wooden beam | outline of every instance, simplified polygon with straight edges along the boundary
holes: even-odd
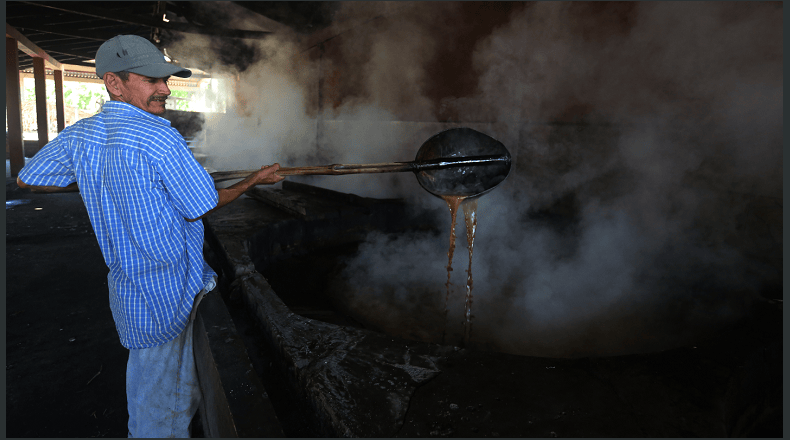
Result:
[[[64,82],[74,82],[87,83],[104,84],[103,80],[94,75],[95,73],[89,76],[85,77],[75,77],[71,75],[64,73]],[[20,78],[32,78],[34,77],[32,73],[28,73],[24,71],[20,71]],[[50,75],[48,73],[48,80]]]
[[[332,26],[323,29],[306,36],[302,36],[298,37],[298,43],[302,51],[308,51],[339,36],[371,24],[375,25],[380,24],[382,19],[386,19],[388,15],[379,14],[339,21],[334,22]]]
[[[39,149],[43,148],[48,142],[48,120],[47,113],[46,90],[46,72],[43,58],[37,57],[34,60],[34,76],[35,86],[36,108],[38,143]]]
[[[24,165],[24,148],[22,130],[21,92],[20,83],[18,61],[18,44],[17,40],[11,37],[6,37],[6,104],[8,129],[7,140],[7,151],[10,161],[10,173],[12,177],[16,177]]]
[[[166,1],[157,1],[155,8],[154,17],[158,18],[159,17],[164,17],[166,13]],[[158,44],[161,40],[161,28],[157,27],[151,27],[151,33],[150,40]]]
[[[103,41],[88,40],[76,37],[69,37],[55,36],[44,33],[38,33],[36,37],[40,47],[46,51],[51,53],[53,48],[60,48],[67,51],[88,52],[95,52],[96,50]]]
[[[15,39],[18,43],[18,49],[35,58],[40,58],[47,62],[50,66],[52,68],[60,70],[62,66],[60,62],[53,58],[42,49],[33,43],[13,27],[7,24],[6,25],[6,35]]]
[[[117,32],[105,31],[107,32],[97,31],[88,31],[73,29],[67,29],[60,27],[52,26],[37,22],[29,25],[25,24],[24,26],[20,25],[18,27],[26,30],[61,36],[92,40],[99,42],[103,42],[117,35]]]
[[[132,14],[118,14],[113,11],[97,7],[95,3],[75,2],[21,2],[26,4],[79,14],[97,18],[110,20],[128,24],[164,29],[179,32],[243,39],[261,39],[269,36],[272,32],[266,31],[258,31],[235,29],[227,29],[210,26],[199,26],[188,23],[164,22],[161,17],[155,17]]]
[[[59,133],[65,129],[65,111],[64,100],[63,77],[63,70],[54,70],[53,72],[55,88],[56,105],[57,123],[57,132]]]
[[[65,60],[65,58],[73,58],[77,59],[81,61],[86,61],[91,60],[95,58],[95,50],[92,54],[82,53],[84,54],[73,53],[61,52],[53,50],[51,52],[58,55],[58,57]],[[64,64],[74,64],[72,63],[64,62]],[[58,69],[53,69],[56,70]]]

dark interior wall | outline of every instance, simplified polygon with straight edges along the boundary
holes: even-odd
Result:
[[[370,99],[370,92],[365,86],[367,72],[365,66],[376,54],[376,37],[381,34],[398,35],[398,28],[403,28],[406,34],[414,25],[426,33],[431,45],[431,53],[423,58],[420,66],[401,66],[398,68],[424,68],[425,75],[419,79],[419,91],[433,102],[432,115],[410,115],[404,112],[398,115],[401,120],[423,120],[428,119],[441,121],[458,120],[458,115],[441,104],[444,99],[468,96],[477,92],[479,70],[474,67],[472,57],[476,43],[490,34],[496,27],[507,23],[511,14],[530,5],[523,2],[460,2],[449,5],[442,2],[428,2],[420,5],[420,9],[408,10],[398,15],[379,17],[323,43],[310,51],[312,58],[322,57],[321,90],[323,108],[336,109],[345,101]],[[403,100],[407,101],[409,97],[404,95]],[[393,110],[398,113],[397,104]],[[393,47],[397,50],[397,41]]]
[[[322,57],[322,105],[326,108],[338,108],[345,100],[370,99],[369,92],[364,86],[366,74],[365,66],[375,54],[375,35],[386,33],[398,33],[393,29],[418,25],[431,47],[431,53],[421,61],[425,74],[420,80],[420,92],[434,103],[430,117],[440,121],[460,121],[463,117],[455,107],[447,105],[445,101],[472,96],[481,92],[479,85],[480,75],[488,66],[475,64],[473,56],[478,44],[498,28],[506,26],[514,14],[524,13],[535,5],[531,2],[457,2],[450,4],[439,2],[422,3],[419,8],[396,15],[382,16],[327,41],[309,51],[312,58]],[[603,43],[626,35],[635,24],[636,6],[631,2],[603,2],[581,3],[572,2],[567,7],[567,24],[570,34],[586,42]],[[567,108],[555,116],[555,120],[575,120],[592,111],[592,105],[574,97],[568,97]],[[412,115],[401,115],[402,120],[416,120]],[[485,120],[495,120],[495,115],[489,114]]]

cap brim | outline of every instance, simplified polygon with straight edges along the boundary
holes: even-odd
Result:
[[[137,68],[127,69],[130,72],[154,78],[163,78],[169,76],[175,76],[183,78],[187,78],[191,76],[192,72],[189,70],[170,63],[158,63],[156,64],[151,64]]]

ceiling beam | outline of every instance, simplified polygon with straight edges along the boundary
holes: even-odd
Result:
[[[368,17],[364,17],[336,22],[334,26],[328,27],[300,39],[300,44],[302,51],[306,51],[335,38],[341,35],[357,29],[379,20],[386,18],[386,16],[381,14],[376,14]]]
[[[72,35],[76,38],[81,39],[89,39],[103,42],[121,32],[126,32],[122,29],[143,29],[146,33],[149,28],[141,26],[129,26],[106,20],[91,19],[90,21],[80,24],[54,24],[45,20],[17,19],[13,18],[6,21],[16,28],[63,35]],[[107,35],[110,36],[106,38],[101,38]]]
[[[87,53],[71,53],[53,50],[51,52],[59,55],[59,58],[64,59],[67,57],[74,58],[78,59],[82,61],[86,61],[91,60],[95,58],[95,52],[91,54]]]
[[[231,29],[193,25],[188,23],[164,22],[161,17],[156,17],[131,14],[118,14],[113,11],[96,7],[96,3],[88,2],[87,6],[85,2],[21,2],[26,4],[68,12],[135,25],[145,26],[179,32],[224,37],[244,39],[261,39],[271,35],[270,31],[258,31]]]
[[[103,42],[117,35],[117,33],[111,32],[104,32],[94,31],[88,32],[72,29],[64,30],[58,27],[52,27],[42,24],[35,24],[31,23],[30,25],[26,24],[23,26],[17,25],[17,27],[26,30],[57,35],[93,40]]]
[[[42,49],[49,51],[53,48],[57,48],[62,49],[67,48],[71,50],[84,50],[82,49],[96,50],[102,42],[90,40],[83,40],[71,38],[63,38],[59,41],[42,41],[37,38],[36,40]],[[45,34],[36,34],[40,36]],[[32,35],[28,34],[31,37],[32,39]]]
[[[19,49],[32,57],[41,58],[51,67],[57,70],[62,70],[62,64],[36,45],[23,35],[16,29],[7,23],[6,26],[6,33],[7,37],[11,37],[17,40]]]

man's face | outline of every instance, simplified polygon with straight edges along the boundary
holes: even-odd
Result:
[[[169,77],[161,78],[153,78],[133,73],[130,73],[128,81],[124,82],[119,80],[120,95],[120,99],[125,102],[133,105],[147,112],[158,115],[165,112],[165,103],[166,99],[170,94],[170,90],[167,84]]]

